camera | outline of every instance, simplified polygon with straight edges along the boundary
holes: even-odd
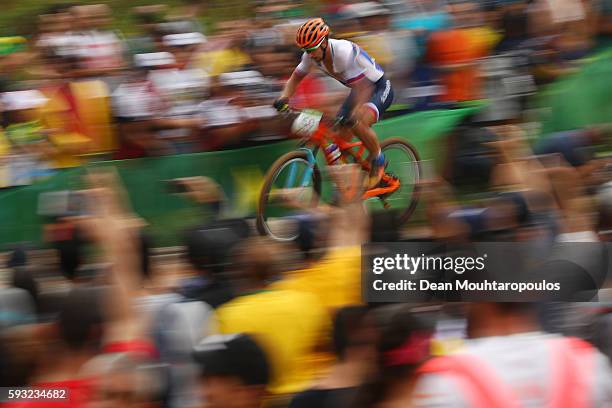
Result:
[[[187,187],[183,182],[181,179],[173,179],[169,180],[165,180],[164,182],[166,186],[166,191],[171,194],[181,194],[186,193],[189,191]]]
[[[42,193],[39,195],[38,202],[38,215],[51,218],[58,218],[76,216],[80,216],[89,214],[86,194],[82,191],[65,190],[63,191],[58,191]]]

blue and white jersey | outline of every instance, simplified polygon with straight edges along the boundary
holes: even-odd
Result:
[[[374,83],[384,76],[384,70],[375,61],[375,60],[356,44],[346,40],[329,39],[327,51],[331,54],[333,72],[330,72],[324,64],[316,61],[309,57],[307,53],[303,54],[300,64],[296,67],[296,71],[302,75],[308,74],[313,67],[317,67],[328,75],[336,79],[346,86],[350,86],[361,79],[365,78]]]

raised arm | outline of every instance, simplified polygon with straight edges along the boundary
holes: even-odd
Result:
[[[107,278],[110,287],[106,299],[108,309],[111,313],[105,330],[107,341],[123,341],[142,337],[142,332],[138,324],[139,319],[132,305],[133,299],[137,296],[139,289],[138,273],[140,260],[137,243],[137,233],[144,223],[128,210],[128,205],[123,201],[124,194],[118,183],[118,177],[113,173],[93,174],[89,179],[92,188],[86,191],[91,215],[79,219],[78,221],[90,238],[98,244],[101,250],[104,261],[110,265]]]

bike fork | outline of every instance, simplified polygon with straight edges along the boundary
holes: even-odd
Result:
[[[314,151],[306,148],[302,148],[303,151],[306,152],[308,164],[308,167],[305,171],[302,177],[299,187],[305,187],[311,179],[316,161],[315,157],[317,152],[317,148],[314,149]],[[289,170],[289,174],[287,178],[285,188],[291,188],[296,187],[293,185],[295,181],[297,169],[296,168],[296,163],[291,163]]]

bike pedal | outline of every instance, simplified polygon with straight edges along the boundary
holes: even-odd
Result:
[[[397,176],[390,172],[386,172],[385,174],[390,177],[394,180],[398,180],[399,178]]]

